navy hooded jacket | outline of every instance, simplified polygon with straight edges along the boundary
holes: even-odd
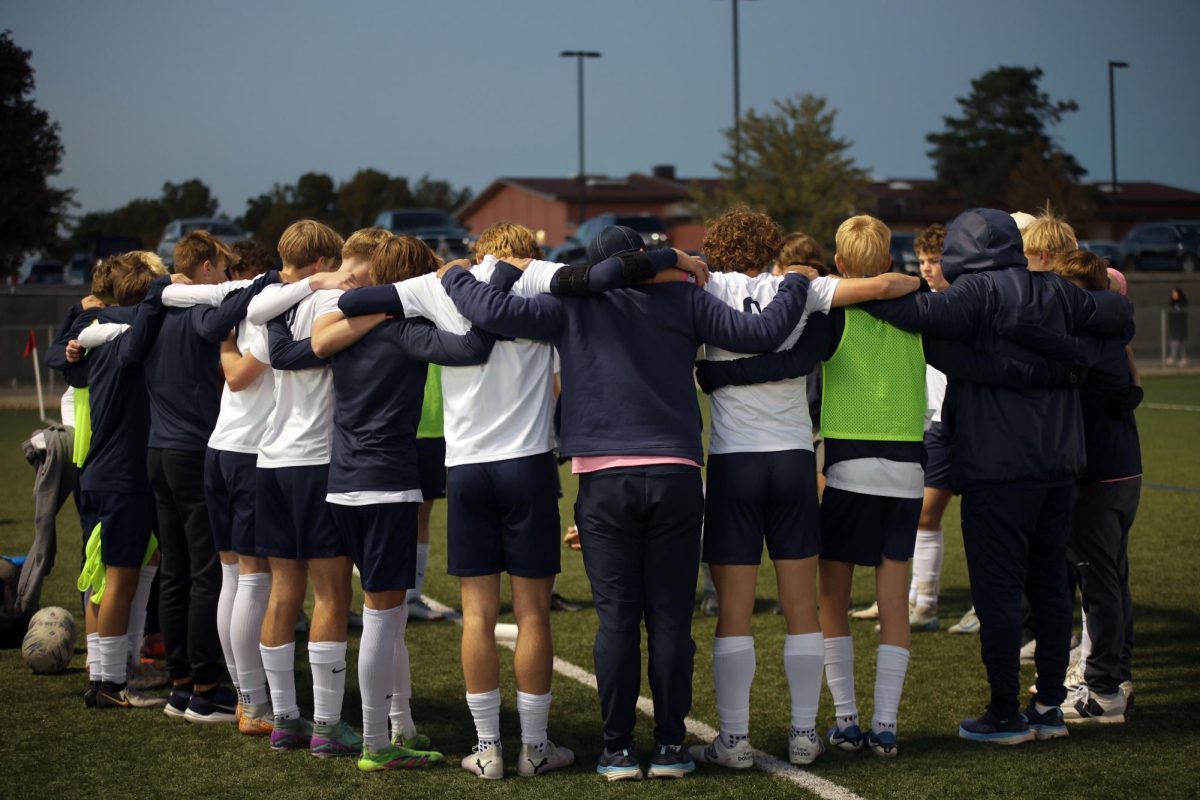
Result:
[[[1052,273],[1028,271],[1020,233],[1008,213],[991,209],[971,209],[954,220],[948,228],[942,259],[942,271],[951,285],[945,292],[916,294],[894,300],[869,302],[859,307],[901,329],[964,342],[981,355],[1020,357],[1021,346],[1054,356],[1056,344],[1082,332],[1104,337],[1126,334],[1132,323],[1132,308],[1124,298],[1114,293],[1090,294]],[[968,382],[950,377],[942,417],[951,435],[952,485],[959,490],[996,484],[1053,485],[1072,483],[1084,473],[1086,462],[1083,425],[1078,394],[1070,389],[1012,389]]]

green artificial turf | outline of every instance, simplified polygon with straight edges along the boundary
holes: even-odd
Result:
[[[1190,797],[1200,795],[1200,750],[1191,728],[1200,713],[1200,458],[1200,413],[1142,408],[1138,413],[1147,481],[1130,544],[1137,637],[1135,656],[1136,712],[1126,725],[1071,728],[1070,739],[1008,748],[966,743],[955,736],[959,718],[980,712],[988,695],[976,637],[915,633],[900,717],[900,756],[888,762],[865,754],[826,753],[810,771],[868,798],[1037,797],[1061,798]],[[503,727],[511,777],[486,785],[456,767],[474,741],[458,660],[459,628],[451,623],[412,623],[409,629],[417,723],[448,756],[448,764],[424,772],[360,775],[348,760],[322,761],[301,753],[271,753],[264,740],[238,736],[229,725],[197,726],[169,719],[157,711],[88,711],[81,701],[85,680],[82,651],[63,675],[35,676],[23,664],[18,650],[0,650],[0,710],[8,728],[0,739],[0,797],[453,797],[626,797],[631,795],[777,798],[808,796],[791,783],[755,770],[734,774],[705,767],[688,780],[654,785],[607,784],[592,772],[599,744],[599,707],[593,690],[556,674],[550,732],[555,741],[577,751],[577,764],[566,773],[520,780],[512,769],[519,742],[510,654],[502,650]],[[785,758],[790,703],[781,661],[784,621],[772,613],[774,577],[768,563],[761,571],[755,629],[759,665],[752,695],[751,737],[758,748]],[[34,413],[1,412],[0,425],[0,554],[23,554],[32,537],[31,471],[18,446],[38,424]],[[556,655],[590,671],[595,619],[579,554],[564,549],[560,592],[585,604],[583,612],[553,615]],[[947,544],[941,595],[942,629],[954,622],[970,603],[955,500],[946,517]],[[59,563],[45,586],[43,604],[78,609],[73,584],[80,533],[70,502],[59,516]],[[709,662],[713,619],[697,616],[692,627],[697,646],[692,717],[717,726]],[[871,622],[854,624],[860,710],[870,716],[876,635]],[[456,605],[456,583],[445,575],[444,504],[439,503],[426,594]],[[1194,377],[1146,378],[1147,403],[1200,405],[1200,378]],[[297,665],[301,707],[311,709],[310,682],[301,637]],[[355,670],[349,670],[344,716],[357,726],[360,718]],[[870,604],[874,585],[869,570],[861,570],[854,583],[854,604]],[[564,469],[563,525],[570,524],[575,482]],[[651,720],[640,717],[637,746],[644,755],[651,747]],[[819,726],[830,724],[828,692],[823,695]],[[351,634],[351,664],[359,644]]]

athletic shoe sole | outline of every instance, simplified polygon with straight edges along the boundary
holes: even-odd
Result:
[[[186,714],[186,710],[180,710],[169,703],[163,708],[163,713],[169,717],[174,718],[185,718]]]
[[[1075,725],[1082,724],[1122,724],[1126,722],[1125,714],[1120,715],[1104,716],[1091,716],[1076,718],[1064,718],[1066,723]]]
[[[609,781],[632,780],[642,780],[643,775],[640,767],[636,766],[625,767],[621,766],[597,766],[596,772],[604,777]]]
[[[959,737],[966,740],[1002,745],[1017,745],[1036,740],[1036,735],[1032,729],[1019,732],[978,733],[969,731],[960,725],[959,732]]]
[[[695,770],[695,762],[677,765],[657,765],[651,764],[647,771],[647,778],[652,779],[677,779],[682,778],[691,773]]]
[[[1034,733],[1036,740],[1043,741],[1068,737],[1069,733],[1065,725],[1037,725],[1031,724],[1030,728]]]
[[[237,717],[235,712],[223,712],[215,711],[206,715],[195,712],[189,708],[182,716],[189,722],[198,724],[219,723],[238,722]]]

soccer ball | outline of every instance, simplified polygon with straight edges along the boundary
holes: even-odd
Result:
[[[74,653],[74,632],[64,624],[42,621],[32,622],[22,642],[22,658],[32,671],[39,674],[52,674],[60,672],[65,669]]]
[[[31,628],[38,624],[57,624],[67,628],[73,639],[76,632],[76,623],[72,614],[64,608],[53,606],[43,608],[36,612],[31,619],[29,628]]]

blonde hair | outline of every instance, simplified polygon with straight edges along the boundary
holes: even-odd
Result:
[[[278,252],[285,267],[289,266],[299,268],[308,267],[322,258],[329,259],[336,265],[340,263],[344,239],[327,225],[311,219],[303,219],[289,225],[281,235],[278,245]]]
[[[227,266],[236,263],[237,257],[231,248],[207,230],[199,229],[190,232],[179,240],[174,249],[174,271],[190,278],[194,277],[196,271],[206,260],[218,267],[223,260]]]
[[[343,261],[353,258],[370,259],[377,248],[392,236],[391,232],[383,228],[371,227],[358,230],[351,234],[346,240],[341,250],[341,257]]]
[[[1105,260],[1096,254],[1081,250],[1075,250],[1057,257],[1053,266],[1053,272],[1069,280],[1076,281],[1086,289],[1100,290],[1109,288],[1109,273]]]
[[[890,229],[881,221],[868,215],[858,215],[845,220],[838,228],[835,235],[836,253],[839,259],[842,272],[848,277],[870,277],[887,271],[890,261]]]
[[[501,258],[509,257],[516,258],[540,258],[541,250],[537,243],[536,237],[532,230],[522,225],[506,222],[499,222],[490,226],[482,232],[473,247],[473,253],[477,260],[488,254]]]
[[[381,242],[371,254],[369,258],[370,278],[375,285],[393,283],[434,272],[440,267],[440,261],[431,249],[422,240],[406,235],[390,235]]]
[[[707,231],[702,244],[703,252],[717,271],[744,272],[769,268],[780,248],[782,240],[782,230],[776,222],[765,214],[753,211],[744,206],[738,206],[707,222]]]
[[[118,306],[129,306],[137,304],[144,298],[150,284],[154,279],[167,274],[165,266],[157,254],[147,251],[132,251],[112,258],[111,281],[113,296]]]
[[[1059,256],[1078,249],[1078,244],[1074,230],[1065,220],[1049,212],[1033,220],[1022,232],[1024,253],[1046,253],[1052,256]]]
[[[800,232],[794,232],[785,236],[775,262],[776,266],[781,268],[794,264],[799,264],[825,270],[825,260],[823,250],[818,242],[810,235]]]

